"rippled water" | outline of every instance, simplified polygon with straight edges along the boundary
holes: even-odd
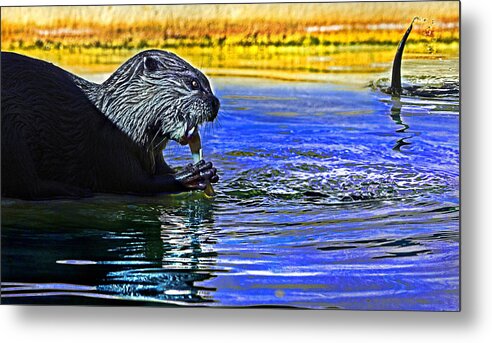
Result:
[[[248,78],[213,78],[222,105],[218,123],[202,132],[205,156],[217,166],[221,177],[216,198],[207,198],[199,193],[147,198],[104,195],[79,201],[26,202],[7,199],[2,200],[2,303],[156,304],[208,306],[284,306],[288,307],[393,310],[457,310],[459,306],[459,99],[456,61],[416,63],[404,83],[408,90],[400,100],[381,92],[389,81],[375,74],[371,88],[351,87],[350,83],[290,82]],[[182,165],[192,160],[187,148],[172,144],[163,152],[171,165]],[[443,75],[438,78],[419,75]]]

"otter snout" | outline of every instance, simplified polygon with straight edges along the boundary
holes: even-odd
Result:
[[[207,121],[212,122],[217,117],[220,106],[220,102],[218,98],[213,95],[211,95],[210,100],[211,107],[211,111],[207,119]]]

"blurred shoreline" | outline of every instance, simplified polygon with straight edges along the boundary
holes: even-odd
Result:
[[[175,52],[196,66],[220,74],[227,69],[247,76],[254,70],[262,70],[274,73],[372,73],[385,71],[391,63],[397,44],[413,17],[419,16],[407,43],[404,57],[435,60],[459,57],[459,3],[455,1],[428,2],[344,3],[172,5],[23,7],[2,7],[2,50],[15,52],[50,61],[72,71],[86,74],[111,72],[121,63],[141,50],[162,49]]]

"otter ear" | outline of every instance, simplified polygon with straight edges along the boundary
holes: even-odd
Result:
[[[156,70],[158,69],[160,65],[159,61],[152,57],[147,56],[145,57],[144,58],[144,69],[151,72]]]

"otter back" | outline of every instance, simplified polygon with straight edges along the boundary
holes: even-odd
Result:
[[[73,196],[77,197],[87,195],[93,192],[120,192],[124,193],[139,192],[139,182],[153,172],[144,168],[150,164],[148,155],[110,122],[87,98],[83,92],[75,85],[71,74],[49,63],[12,53],[2,52],[1,57],[1,102],[2,118],[1,136],[2,190],[2,196],[36,199]]]

